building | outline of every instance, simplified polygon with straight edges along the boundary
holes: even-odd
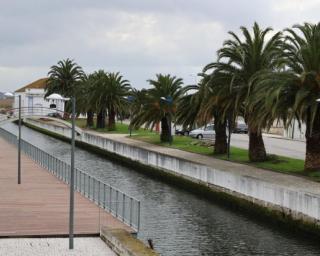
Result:
[[[277,121],[275,121],[269,130],[262,131],[265,133],[281,136],[285,138],[296,140],[300,140],[304,141],[305,139],[306,126],[305,123],[301,123],[299,126],[299,122],[295,119],[291,120],[291,124],[290,126],[286,128],[281,120]]]
[[[49,100],[51,101],[45,99],[45,90],[47,78],[41,78],[19,89],[14,92],[14,101],[13,108],[18,110],[19,104],[19,95],[21,95],[21,106],[23,114],[34,115],[46,115],[50,113],[59,112],[63,117],[64,108],[66,99],[60,96],[62,99]]]

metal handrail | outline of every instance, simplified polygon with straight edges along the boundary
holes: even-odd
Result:
[[[79,169],[75,167],[75,190],[111,214],[122,222],[128,225],[138,232],[140,228],[140,201],[111,186]],[[70,174],[71,166],[65,162],[52,155],[21,139],[21,148],[23,152],[41,166],[49,171],[68,185],[70,180]],[[17,146],[17,137],[10,132],[0,127],[0,136],[7,140],[10,143]]]

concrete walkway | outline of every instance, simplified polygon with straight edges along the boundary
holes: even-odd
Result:
[[[257,168],[252,166],[241,164],[231,162],[217,159],[207,156],[166,147],[164,147],[133,139],[129,138],[127,134],[112,134],[100,133],[92,131],[85,131],[88,133],[103,137],[112,140],[128,144],[132,146],[138,147],[170,156],[173,156],[187,161],[191,161],[199,164],[226,171],[231,172],[238,175],[251,177],[268,182],[272,184],[276,184],[281,186],[285,186],[292,189],[320,195],[320,183],[312,181],[305,178],[292,175],[275,172]]]
[[[69,207],[69,186],[59,180],[53,175],[22,154],[22,184],[17,185],[17,148],[0,138],[0,209],[0,237],[28,236],[68,235]],[[101,226],[126,229],[127,231],[132,232],[131,228],[121,222],[89,200],[82,196],[79,192],[75,192],[75,234],[99,234]]]
[[[80,256],[117,256],[99,237],[76,237],[74,240],[74,249],[69,251],[68,246],[68,238],[14,238],[0,239],[0,255],[13,256]]]

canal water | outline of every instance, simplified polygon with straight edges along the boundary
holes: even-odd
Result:
[[[134,167],[129,168],[81,149],[76,149],[76,166],[136,198],[141,201],[141,228],[138,237],[145,242],[149,238],[153,240],[156,250],[162,255],[171,256],[176,255],[180,256],[223,255],[241,255],[245,256],[252,255],[320,255],[320,247],[313,242],[258,222],[253,220],[249,217],[220,206],[163,182],[157,181],[135,171]],[[59,158],[69,162],[70,158],[70,145],[66,143],[39,133],[23,126],[22,133],[22,138]],[[4,128],[16,133],[18,128],[12,124],[5,124]]]

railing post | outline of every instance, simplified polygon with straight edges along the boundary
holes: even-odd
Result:
[[[125,219],[125,195],[123,192],[122,196],[123,194],[123,201],[122,216],[122,221],[126,220]]]
[[[95,179],[92,179],[93,184],[92,188],[93,186],[93,190],[92,193],[93,191],[92,195],[92,199],[95,203]]]
[[[90,189],[91,178],[92,177],[88,176],[88,197],[90,200],[90,194],[91,190]]]
[[[106,208],[106,184],[103,184],[103,204],[105,210]]]
[[[80,189],[81,195],[83,193],[82,188],[82,172],[80,172]]]
[[[98,181],[98,205],[101,206],[100,199],[100,194],[101,190],[100,192],[101,188],[101,183],[102,182]]]
[[[119,192],[120,191],[116,190],[116,217],[118,217],[118,204],[119,200],[118,195],[119,197]]]
[[[109,207],[111,213],[112,211],[112,206],[111,202],[112,198],[112,188],[110,185],[109,190],[110,190],[109,193]]]
[[[138,201],[138,218],[137,231],[141,230],[140,229],[140,201]]]
[[[129,216],[130,220],[129,221],[130,227],[132,227],[132,223],[133,211],[133,198],[130,197],[130,218]]]

